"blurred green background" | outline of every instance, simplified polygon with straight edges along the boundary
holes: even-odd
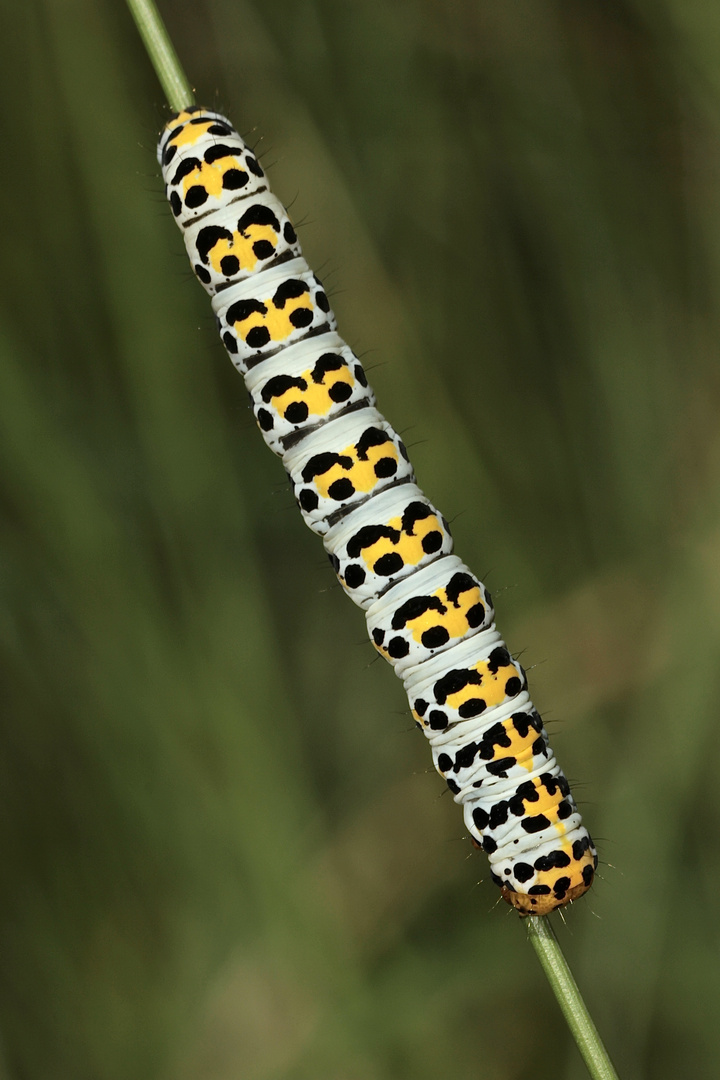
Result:
[[[501,904],[408,714],[400,684],[366,644],[363,619],[337,588],[320,546],[296,514],[280,467],[256,433],[241,382],[216,339],[208,302],[191,276],[158,179],[154,143],[168,112],[122,0],[2,0],[2,276],[0,334],[2,745],[0,749],[0,1072],[6,1080],[545,1080],[586,1075],[516,916]],[[201,102],[225,109],[261,152],[277,194],[290,205],[309,260],[328,285],[343,335],[364,356],[384,414],[406,435],[422,487],[453,521],[457,551],[493,588],[502,632],[530,670],[531,686],[601,853],[601,880],[556,928],[622,1078],[716,1078],[720,1070],[718,707],[720,688],[720,9],[703,0],[352,0],[165,0],[161,9]]]

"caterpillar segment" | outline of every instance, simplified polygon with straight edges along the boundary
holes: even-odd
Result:
[[[462,810],[473,844],[485,852],[502,897],[523,915],[544,915],[575,900],[591,888],[598,857],[528,693],[526,676],[496,630],[491,594],[454,553],[449,525],[418,487],[403,442],[379,412],[360,361],[336,332],[336,322],[321,282],[307,266],[289,214],[269,190],[261,164],[223,115],[195,106],[177,115],[162,132],[157,152],[169,201],[197,278],[210,296],[220,335],[233,364],[243,374],[258,427],[267,445],[283,462],[305,523],[320,536],[343,590],[365,611],[370,640],[403,681],[415,722],[430,742],[434,765]]]
[[[202,282],[209,294],[213,295],[256,274],[265,267],[282,261],[300,257],[301,249],[293,226],[282,204],[268,190],[229,204],[207,217],[202,216],[189,224],[184,233],[184,242],[194,273]]]
[[[241,374],[288,346],[312,336],[336,329],[336,322],[321,284],[302,257],[275,264],[215,294],[211,302],[222,341],[233,362]]]
[[[243,143],[228,120],[216,113],[190,109],[178,115],[163,131],[158,148],[158,158],[162,168],[167,197],[176,220],[183,231],[196,220],[221,209],[241,197],[246,197],[267,189],[265,175],[256,157]]]
[[[434,561],[379,597],[366,612],[369,636],[377,651],[392,665],[398,678],[431,657],[492,626],[494,614],[489,593],[457,556],[452,555]]]
[[[430,564],[438,557],[452,552],[453,543],[448,524],[415,484],[392,485],[340,520],[324,537],[324,545],[341,586],[358,606],[366,610],[392,586],[417,570]]]
[[[404,444],[376,409],[369,408],[341,416],[331,425],[323,427],[285,452],[283,459],[302,515],[308,527],[320,535],[325,535],[336,521],[342,519],[352,509],[386,488],[400,482],[415,480]]]
[[[336,333],[329,332],[300,342],[284,349],[277,355],[247,372],[245,380],[257,424],[266,443],[272,451],[280,456],[308,434],[328,421],[357,409],[375,406],[375,399],[359,360]]]

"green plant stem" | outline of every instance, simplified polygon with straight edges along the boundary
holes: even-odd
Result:
[[[534,948],[590,1074],[593,1080],[619,1080],[585,1004],[550,923],[545,916],[532,916],[527,918],[528,937]]]
[[[186,77],[158,10],[153,0],[127,0],[128,6],[137,26],[169,104],[175,112],[179,112],[195,103],[194,93]]]

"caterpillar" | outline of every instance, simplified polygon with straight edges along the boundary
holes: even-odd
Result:
[[[343,590],[364,610],[371,642],[403,681],[414,720],[430,741],[434,765],[463,811],[465,824],[474,845],[488,855],[492,878],[506,901],[524,915],[542,915],[576,900],[591,887],[598,858],[528,692],[526,676],[496,630],[491,594],[454,553],[448,522],[420,490],[403,441],[380,413],[360,362],[337,332],[336,321],[321,283],[306,263],[287,211],[269,190],[261,164],[224,115],[193,106],[175,116],[162,131],[157,152],[168,199],[195,274],[210,296],[221,339],[235,367],[243,375],[257,425],[267,446],[281,458],[305,524],[320,537]]]

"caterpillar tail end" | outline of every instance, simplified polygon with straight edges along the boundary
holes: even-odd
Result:
[[[535,894],[516,891],[506,885],[501,885],[501,894],[504,900],[523,916],[543,916],[574,902],[586,893],[592,886],[597,865],[597,854],[593,851],[587,851],[580,863],[573,870],[572,878],[557,876],[557,880],[545,886],[549,891]]]

